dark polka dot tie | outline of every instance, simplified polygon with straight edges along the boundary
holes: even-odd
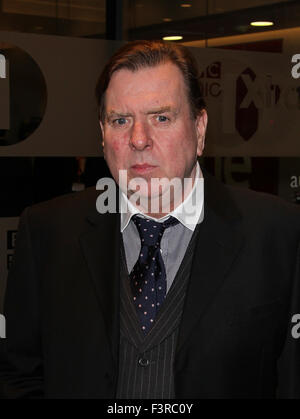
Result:
[[[163,234],[165,230],[172,225],[179,224],[178,220],[172,217],[162,223],[139,217],[135,214],[132,218],[139,232],[141,241],[141,250],[137,261],[130,274],[130,279],[133,299],[141,325],[142,330],[145,334],[149,331],[153,324],[156,316],[165,299],[167,286],[166,281],[166,272],[160,249],[160,245]]]

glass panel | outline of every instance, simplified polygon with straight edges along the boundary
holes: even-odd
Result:
[[[127,8],[130,9],[131,25],[135,27],[140,27],[154,24],[158,24],[164,21],[182,21],[186,19],[190,19],[208,15],[209,14],[225,13],[236,10],[246,9],[269,5],[276,3],[283,3],[279,0],[248,0],[244,1],[228,0],[207,0],[203,1],[195,0],[158,0],[154,1],[138,0],[127,0]]]
[[[156,1],[153,8],[153,2],[148,2],[141,0],[124,0],[126,5],[124,15],[124,25],[126,29],[126,39],[130,40],[141,39],[160,39],[166,36],[182,36],[182,42],[195,42],[194,46],[202,46],[200,43],[210,39],[238,35],[264,33],[299,26],[300,16],[300,3],[290,0],[281,1],[271,0],[249,0],[241,2],[220,0],[192,1],[177,0],[173,1],[167,0]],[[250,24],[255,21],[272,21],[272,26],[255,27]]]
[[[63,1],[51,0],[31,0],[27,1],[21,0],[3,0],[3,12],[10,13],[30,15],[60,18],[72,20],[79,20],[99,22],[103,22],[105,19],[105,2],[97,0],[67,0]]]
[[[105,37],[106,0],[6,0],[2,0],[0,30],[9,30],[36,33],[54,34],[72,36],[94,36],[96,33],[98,37]]]

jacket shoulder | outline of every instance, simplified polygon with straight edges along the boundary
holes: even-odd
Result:
[[[300,208],[295,204],[290,203],[277,196],[265,193],[253,191],[245,188],[230,186],[225,186],[233,200],[245,223],[256,227],[253,229],[269,231],[271,230],[292,235],[296,234],[300,238]]]
[[[294,217],[300,221],[300,208],[295,204],[290,203],[277,196],[266,193],[254,191],[249,189],[235,186],[225,186],[242,213],[248,213],[253,210],[257,215],[261,214],[261,216],[267,215],[269,218],[276,217],[283,215]]]
[[[220,216],[228,220],[233,219],[240,219],[244,225],[256,228],[257,230],[264,231],[267,229],[284,230],[286,229],[300,234],[300,209],[297,205],[287,202],[281,198],[270,194],[254,191],[244,187],[228,185],[221,182],[209,174],[204,175],[204,195],[207,206],[211,208]]]
[[[85,219],[88,214],[96,210],[96,201],[99,194],[95,187],[90,187],[83,191],[71,193],[64,195],[27,207],[22,213],[21,217],[28,217],[32,222],[32,228],[45,228],[47,229],[65,227],[79,226]]]

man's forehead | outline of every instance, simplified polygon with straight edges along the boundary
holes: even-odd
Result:
[[[166,112],[172,112],[176,114],[179,112],[185,102],[188,106],[188,97],[183,77],[180,71],[175,64],[168,62],[154,67],[147,67],[134,71],[126,69],[120,69],[115,72],[112,77],[105,95],[105,112],[107,116],[112,115],[122,115],[120,116],[143,114],[152,114]]]
[[[130,69],[125,68],[121,68],[115,71],[112,75],[110,81],[108,85],[108,89],[115,84],[122,84],[123,80],[126,80],[130,82],[134,83],[138,80],[146,81],[144,87],[146,88],[151,82],[162,83],[172,82],[173,85],[178,85],[184,84],[183,76],[179,68],[170,61],[153,66],[144,66],[134,71]]]

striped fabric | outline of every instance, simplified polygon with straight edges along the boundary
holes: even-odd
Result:
[[[121,245],[121,296],[120,329],[119,372],[117,392],[116,397],[122,399],[170,399],[175,398],[174,389],[173,362],[174,363],[176,345],[184,302],[186,288],[191,269],[192,260],[194,251],[198,228],[196,228],[176,276],[153,326],[145,337],[141,330],[136,310],[133,303],[125,257],[124,247]]]

